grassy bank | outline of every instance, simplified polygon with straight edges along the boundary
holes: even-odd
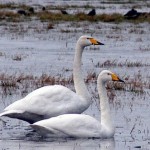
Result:
[[[31,19],[38,19],[42,21],[82,21],[99,22],[97,21],[106,22],[115,22],[113,23],[128,22],[134,23],[149,22],[150,24],[150,15],[148,12],[146,15],[142,15],[135,19],[126,19],[123,14],[117,13],[107,14],[105,13],[97,14],[93,16],[89,16],[85,13],[84,12],[80,12],[73,14],[68,14],[66,15],[61,13],[60,10],[64,10],[65,9],[65,5],[63,8],[59,6],[55,6],[47,7],[45,11],[42,11],[41,5],[40,8],[33,13],[29,11],[31,7],[32,6],[22,5],[18,5],[11,3],[13,4],[0,4],[0,20],[13,21],[25,21]],[[26,15],[20,14],[17,13],[18,10],[24,10],[26,13]],[[77,6],[68,6],[76,9]],[[86,7],[90,8],[90,6],[85,6],[86,9]],[[52,12],[53,11],[55,12]]]

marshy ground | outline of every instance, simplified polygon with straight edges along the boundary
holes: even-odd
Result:
[[[13,102],[19,99],[36,89],[45,85],[62,84],[74,90],[72,75],[72,70],[75,44],[78,38],[83,34],[92,35],[106,45],[100,47],[92,46],[86,49],[83,54],[83,72],[84,78],[92,97],[93,103],[85,113],[93,116],[99,119],[99,105],[96,84],[96,78],[100,71],[104,69],[108,69],[118,74],[121,78],[125,80],[126,84],[122,84],[110,83],[107,85],[108,93],[112,115],[116,129],[115,138],[110,140],[90,139],[43,139],[31,131],[27,123],[19,120],[7,118],[3,118],[6,123],[0,121],[0,149],[43,149],[101,149],[122,150],[142,148],[143,149],[150,149],[150,129],[149,127],[150,121],[149,117],[150,97],[150,31],[149,18],[144,19],[140,18],[136,20],[127,20],[122,16],[133,7],[142,12],[150,12],[150,6],[149,1],[124,2],[120,3],[117,1],[101,3],[96,1],[92,3],[83,1],[80,5],[76,2],[70,2],[68,6],[64,1],[49,3],[45,0],[44,5],[49,12],[42,12],[41,9],[43,6],[42,4],[36,5],[31,1],[27,4],[0,4],[0,64],[0,91],[1,95],[0,106],[0,111]],[[19,9],[28,10],[31,6],[35,8],[36,12],[28,16],[23,16],[16,13]],[[93,18],[86,15],[94,6],[98,14]],[[62,8],[69,12],[69,16],[62,15],[60,11]]]

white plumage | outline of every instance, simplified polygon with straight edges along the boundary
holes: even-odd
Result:
[[[65,87],[60,85],[48,86],[43,87],[36,90],[32,92],[22,99],[15,102],[10,105],[4,109],[4,112],[0,114],[0,116],[7,116],[13,118],[17,118],[26,121],[30,123],[33,123],[40,120],[64,114],[73,113],[71,114],[77,113],[81,113],[88,108],[91,102],[91,99],[83,79],[82,77],[81,64],[82,53],[84,49],[84,47],[92,45],[92,44],[97,45],[104,45],[93,38],[88,36],[81,36],[77,42],[75,50],[75,54],[73,70],[73,75],[76,92],[76,93]]]
[[[55,117],[51,118],[52,119],[47,119],[31,124],[32,127],[43,136],[50,137],[78,137],[82,138],[87,137],[99,137],[100,133],[99,127],[100,129],[101,127],[101,126],[99,122],[95,119],[94,118],[87,115],[75,114],[66,114]]]
[[[117,75],[107,70],[104,70],[99,74],[98,79],[98,90],[100,98],[100,102],[101,116],[100,115],[101,120],[100,122],[94,118],[90,116],[81,114],[66,114],[55,117],[37,122],[31,125],[38,132],[42,135],[44,136],[53,137],[71,137],[88,138],[92,137],[101,138],[110,138],[114,136],[115,130],[112,121],[112,117],[111,119],[109,104],[106,90],[105,85],[106,82],[111,81],[118,81],[123,82],[123,81],[119,79]]]

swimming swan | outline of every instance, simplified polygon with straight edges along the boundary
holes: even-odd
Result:
[[[60,85],[47,86],[37,89],[29,94],[25,97],[13,103],[4,109],[4,112],[0,114],[0,116],[6,116],[19,119],[32,123],[45,119],[63,114],[73,113],[81,113],[88,108],[91,102],[91,98],[90,97],[82,76],[81,65],[82,52],[86,46],[95,45],[104,45],[95,39],[95,38],[87,36],[81,36],[78,40],[76,44],[74,61],[73,72],[73,76],[76,93],[65,87]]]
[[[48,137],[71,137],[86,138],[90,138],[94,137],[99,138],[112,138],[115,132],[110,113],[109,103],[105,86],[106,82],[111,81],[116,81],[125,82],[121,80],[120,80],[118,76],[115,74],[107,70],[104,70],[99,74],[97,83],[98,85],[98,89],[100,100],[101,118],[101,122],[90,116],[82,114],[66,114],[55,117],[37,122],[31,125],[34,129],[42,135]]]

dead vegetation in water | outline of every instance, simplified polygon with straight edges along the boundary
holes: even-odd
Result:
[[[116,60],[107,60],[103,62],[104,63],[99,62],[94,66],[98,68],[109,67],[137,67],[150,66],[150,64],[149,63],[145,63],[145,64],[140,61],[131,61],[127,60],[123,62],[119,62]]]
[[[48,85],[53,85],[57,84],[66,86],[68,87],[73,85],[73,76],[66,78],[65,78],[61,76],[60,75],[56,77],[45,74],[40,75],[42,76],[37,77],[37,76],[21,74],[20,75],[12,74],[14,75],[3,74],[0,74],[0,79],[1,95],[5,96],[14,94],[15,93],[20,93],[21,95],[25,95],[30,92],[38,88]],[[107,87],[108,93],[112,94],[111,90],[118,90],[131,92],[137,94],[143,94],[145,93],[145,89],[150,89],[150,83],[148,80],[147,82],[142,80],[142,76],[140,72],[137,74],[136,74],[132,77],[128,76],[123,78],[125,82],[125,85],[124,83],[114,82],[109,82],[107,85]],[[94,71],[93,73],[89,73],[85,79],[85,83],[88,84],[90,84],[91,83],[96,85],[97,83],[97,75]]]
[[[124,84],[117,82],[112,83],[110,82],[107,86],[108,89],[112,89],[114,88],[115,90],[119,90],[131,92],[137,94],[142,94],[146,93],[145,91],[146,89],[150,89],[150,81],[144,81],[142,77],[140,70],[136,75],[135,73],[133,77],[131,77],[129,76],[124,78],[125,84]]]
[[[0,52],[0,56],[4,56],[5,54],[2,52]]]
[[[39,77],[31,75],[26,75],[22,74],[18,75],[15,74],[11,75],[5,74],[1,74],[0,77],[0,84],[2,95],[8,96],[6,95],[12,95],[14,93],[18,92],[22,95],[23,95],[29,92],[31,89],[34,90],[41,87],[48,85],[52,85],[57,84],[66,86],[73,83],[73,79],[72,77],[68,78],[62,78],[61,76],[57,77],[53,77],[46,74],[43,74]]]
[[[11,56],[12,61],[13,60],[16,61],[21,61],[29,56],[25,54],[23,54],[18,53]]]
[[[47,27],[48,30],[53,29],[54,29],[54,25],[51,23],[49,23]]]
[[[129,33],[141,34],[145,34],[147,32],[143,29],[133,28],[129,30]]]
[[[150,80],[144,81],[142,75],[140,71],[138,73],[131,77],[132,76],[121,77],[125,82],[126,83],[116,82],[109,82],[107,85],[107,89],[108,91],[112,91],[113,89],[115,90],[126,91],[137,94],[144,94],[146,89],[150,89]],[[97,85],[97,77],[96,73],[89,73],[86,79],[85,78],[86,83],[96,83]],[[148,76],[147,78],[149,78]],[[110,93],[111,95],[111,92]]]
[[[14,55],[13,57],[12,55],[12,59],[15,61],[21,61],[23,59],[22,55]]]
[[[140,45],[139,50],[145,52],[146,51],[150,51],[150,45],[146,46],[141,46]]]

